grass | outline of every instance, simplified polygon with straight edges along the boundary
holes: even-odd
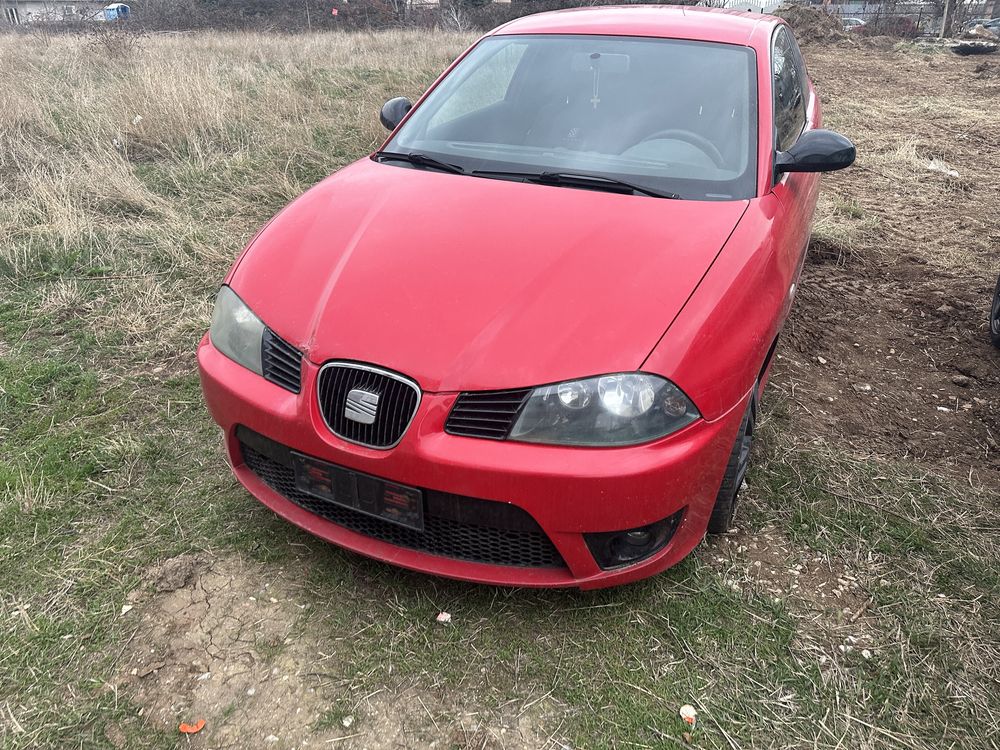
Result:
[[[193,351],[207,324],[216,286],[248,236],[281,206],[323,176],[366,152],[380,139],[377,106],[392,95],[416,96],[469,40],[458,35],[388,32],[376,34],[298,36],[214,35],[149,38],[133,55],[112,65],[79,40],[0,36],[0,58],[20,82],[0,91],[0,653],[0,745],[13,748],[183,745],[172,728],[148,719],[137,696],[116,686],[136,623],[120,613],[152,564],[181,553],[242,557],[263,571],[285,571],[300,581],[312,606],[295,627],[338,658],[329,683],[329,706],[314,730],[335,730],[349,713],[363,729],[371,719],[353,696],[412,685],[440,698],[426,723],[456,746],[505,747],[489,730],[447,731],[456,705],[508,717],[513,704],[567,746],[592,748],[671,747],[686,744],[678,706],[691,702],[701,715],[689,741],[694,747],[998,747],[998,615],[997,483],[974,484],[925,466],[804,439],[781,401],[770,405],[743,515],[752,531],[777,526],[790,544],[783,565],[815,557],[862,580],[864,608],[850,617],[795,596],[775,596],[745,572],[741,556],[716,541],[665,575],[628,588],[591,594],[495,590],[424,578],[344,554],[297,531],[249,499],[226,472],[218,434],[201,404]],[[887,227],[869,203],[825,197],[817,233],[839,248],[883,254]],[[913,141],[901,140],[873,160],[875,167],[903,176],[918,163]],[[282,643],[260,642],[262,660],[285,658]],[[864,119],[853,102],[830,116]],[[226,704],[209,721],[227,722],[236,709]],[[432,626],[442,609],[455,616],[448,628]],[[900,112],[924,111],[903,97]],[[275,707],[275,722],[295,720]]]

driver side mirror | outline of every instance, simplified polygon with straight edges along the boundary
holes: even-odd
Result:
[[[395,129],[413,106],[411,101],[405,97],[396,97],[386,102],[382,107],[379,115],[381,123],[387,130],[391,131]]]
[[[805,131],[787,151],[777,153],[774,166],[776,174],[787,172],[825,172],[843,169],[850,166],[856,159],[856,150],[854,144],[847,138],[833,131],[822,129]]]

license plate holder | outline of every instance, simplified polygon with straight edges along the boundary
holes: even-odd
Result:
[[[348,469],[292,451],[293,464],[297,489],[319,499],[372,516],[417,531],[424,531],[423,493],[420,489],[400,484]]]

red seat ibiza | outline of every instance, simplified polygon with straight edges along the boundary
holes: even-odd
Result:
[[[683,559],[708,531],[726,531],[746,469],[758,401],[804,260],[821,172],[851,165],[855,149],[846,138],[820,128],[820,106],[791,32],[778,18],[656,6],[565,11],[522,18],[489,33],[462,55],[416,104],[397,98],[383,106],[382,121],[394,133],[380,150],[330,176],[287,207],[257,234],[227,277],[198,355],[206,403],[222,428],[236,476],[262,502],[301,528],[343,547],[414,570],[499,585],[601,587],[647,577]]]

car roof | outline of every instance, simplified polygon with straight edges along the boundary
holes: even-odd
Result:
[[[782,22],[780,18],[732,10],[689,6],[640,5],[575,8],[542,13],[518,18],[491,32],[500,35],[525,34],[597,34],[670,38],[749,45],[754,30],[761,26],[772,27]]]

